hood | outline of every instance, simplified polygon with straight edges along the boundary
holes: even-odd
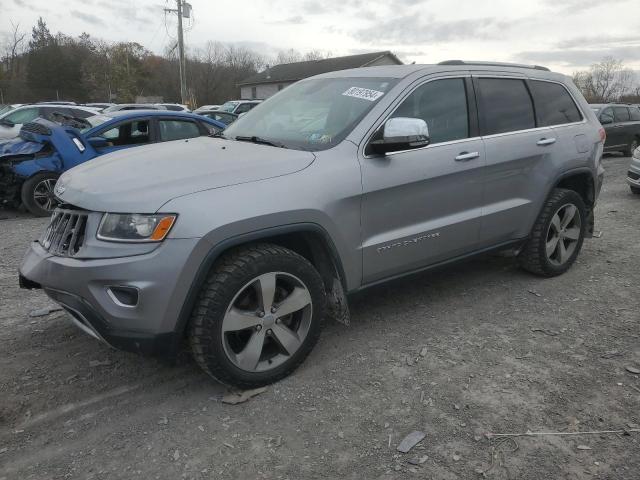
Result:
[[[17,137],[10,140],[0,142],[0,159],[3,157],[25,155],[30,156],[42,150],[46,145],[42,142],[25,140],[19,137]]]
[[[117,151],[69,170],[58,181],[56,193],[62,201],[90,210],[116,212],[153,213],[171,199],[200,191],[260,180],[290,174],[303,169],[312,163],[315,158],[313,153],[209,137],[199,137],[194,139],[167,142]]]

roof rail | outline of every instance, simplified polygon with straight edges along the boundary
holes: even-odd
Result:
[[[468,61],[458,60],[447,60],[438,63],[438,65],[470,65],[489,66],[512,67],[533,69],[545,71],[551,71],[547,67],[536,65],[530,65],[513,63],[499,62]]]

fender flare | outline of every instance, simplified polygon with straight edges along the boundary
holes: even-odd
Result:
[[[226,239],[214,245],[209,251],[200,265],[193,279],[181,308],[174,330],[174,334],[176,353],[189,320],[199,292],[216,260],[226,251],[233,247],[271,237],[288,234],[309,232],[318,234],[322,236],[336,266],[341,282],[345,285],[345,274],[340,256],[330,235],[323,227],[315,223],[296,223],[266,228],[249,232]]]

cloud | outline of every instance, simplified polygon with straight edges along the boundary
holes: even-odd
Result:
[[[76,10],[72,10],[70,13],[72,17],[77,18],[89,24],[97,26],[106,26],[105,22],[100,18],[98,16]]]
[[[601,48],[606,47],[608,48],[617,45],[622,45],[629,44],[634,45],[640,48],[640,35],[619,35],[615,36],[609,35],[600,35],[598,36],[585,36],[575,37],[561,41],[556,44],[557,48],[562,49],[572,49],[577,47],[584,48],[597,47]]]
[[[611,7],[616,4],[625,3],[630,0],[609,0],[605,3],[601,0],[545,0],[544,3],[554,8],[559,9],[567,13],[581,13],[594,8],[604,6]]]
[[[269,23],[276,24],[282,24],[299,25],[307,22],[305,20],[301,15],[295,15],[297,16],[292,16],[285,19],[280,20],[271,22]]]
[[[584,67],[599,62],[606,57],[612,57],[621,60],[626,63],[631,63],[640,61],[640,49],[636,46],[621,46],[616,47],[585,49],[573,49],[542,51],[527,51],[518,53],[514,55],[514,60],[526,63],[561,63],[571,67]]]
[[[478,18],[449,21],[439,21],[414,15],[407,15],[393,18],[356,31],[354,36],[357,40],[370,44],[397,44],[413,45],[427,43],[444,43],[457,40],[497,38],[507,28],[515,23],[492,18]]]

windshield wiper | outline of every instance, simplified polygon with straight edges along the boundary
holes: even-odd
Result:
[[[223,134],[223,131],[217,131],[219,132],[212,133],[208,135],[209,137],[225,139],[225,140],[229,139]]]
[[[236,136],[234,140],[241,141],[246,141],[251,142],[257,144],[267,145],[282,148],[288,148],[284,144],[277,142],[268,140],[255,136]]]

